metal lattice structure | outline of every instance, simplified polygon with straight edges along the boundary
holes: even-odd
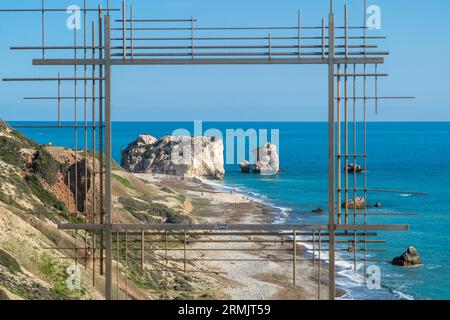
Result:
[[[105,297],[114,299],[113,278],[117,271],[117,298],[128,298],[128,267],[129,251],[140,252],[141,269],[145,268],[146,252],[164,252],[159,257],[165,264],[165,272],[172,272],[167,261],[180,261],[185,264],[180,272],[203,272],[199,270],[188,270],[188,261],[203,261],[194,252],[203,250],[188,248],[187,244],[206,242],[227,243],[228,237],[261,236],[260,243],[280,243],[286,247],[259,249],[259,251],[281,251],[287,254],[284,261],[292,264],[294,286],[296,281],[297,241],[301,236],[301,242],[313,243],[313,254],[310,259],[317,268],[318,298],[335,299],[336,252],[345,249],[337,247],[340,243],[351,244],[355,268],[359,259],[364,260],[364,274],[368,259],[366,254],[371,251],[370,244],[384,242],[373,238],[381,231],[406,231],[408,225],[375,225],[370,223],[366,205],[361,209],[356,206],[357,199],[362,198],[366,203],[369,192],[385,192],[390,190],[370,190],[367,185],[367,170],[363,174],[363,184],[359,187],[356,173],[348,169],[351,164],[362,160],[367,169],[367,157],[366,113],[373,104],[377,110],[379,101],[385,99],[402,99],[408,97],[384,97],[379,95],[378,81],[387,74],[378,72],[388,52],[377,50],[378,46],[368,43],[384,39],[378,36],[370,36],[365,25],[365,0],[362,26],[349,26],[347,5],[343,25],[336,25],[332,0],[327,20],[323,19],[317,26],[304,26],[299,12],[295,25],[271,27],[202,27],[194,17],[186,19],[136,19],[132,7],[122,3],[120,8],[100,7],[88,8],[85,0],[82,7],[83,21],[82,37],[77,36],[80,31],[74,30],[73,46],[46,46],[46,17],[51,13],[66,12],[66,9],[48,7],[42,0],[41,8],[0,10],[4,12],[34,12],[42,15],[42,43],[38,46],[12,47],[13,50],[31,50],[41,52],[41,57],[32,61],[34,66],[74,67],[73,75],[63,77],[59,71],[54,78],[9,78],[4,81],[49,81],[57,84],[57,97],[27,97],[28,100],[51,100],[57,102],[57,125],[45,127],[49,129],[74,129],[74,149],[78,150],[79,130],[84,132],[84,155],[92,156],[92,163],[99,159],[99,167],[94,170],[93,179],[99,179],[100,191],[84,186],[84,196],[91,192],[94,200],[91,206],[78,205],[78,191],[71,195],[71,189],[79,190],[79,170],[87,170],[76,165],[67,177],[68,205],[73,196],[75,204],[73,215],[85,217],[83,223],[61,224],[60,229],[73,231],[84,240],[83,245],[72,248],[59,248],[68,252],[68,257],[86,265],[91,261],[94,278],[97,271],[105,277]],[[112,196],[112,142],[111,112],[113,103],[111,96],[112,69],[118,67],[156,65],[250,65],[328,65],[328,225],[267,225],[155,224],[145,223],[132,225],[115,223]],[[328,254],[328,294],[321,293],[323,251]],[[74,122],[62,121],[62,104],[73,102]],[[73,84],[73,94],[66,96],[61,93],[63,83]],[[182,243],[182,248],[170,249],[168,242]],[[80,104],[84,111],[84,119],[77,119]],[[59,58],[48,58],[48,52],[58,52]],[[357,125],[362,126],[363,136],[357,136]],[[172,251],[182,252],[180,257],[170,257]],[[239,240],[244,243],[256,243],[255,239]],[[249,36],[235,35],[243,32],[257,34]],[[79,258],[79,250],[90,253]],[[152,247],[157,242],[166,246]],[[87,21],[94,18],[89,29]],[[125,271],[118,264],[125,263]],[[217,250],[228,250],[223,246]]]

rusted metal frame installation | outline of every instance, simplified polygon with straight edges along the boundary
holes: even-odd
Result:
[[[320,260],[322,251],[329,251],[329,298],[333,299],[335,294],[334,281],[335,252],[341,250],[335,248],[337,230],[344,231],[346,235],[353,231],[353,242],[356,249],[358,231],[364,231],[364,262],[368,261],[365,255],[370,249],[366,249],[368,231],[398,230],[407,230],[407,226],[400,225],[367,225],[365,208],[363,225],[357,224],[356,216],[360,214],[354,210],[354,224],[348,224],[348,208],[346,208],[346,225],[340,225],[340,203],[339,194],[343,189],[348,199],[348,191],[353,190],[356,199],[356,181],[352,190],[348,185],[348,172],[346,172],[346,189],[338,188],[338,226],[335,221],[335,136],[334,100],[338,100],[338,148],[340,148],[340,91],[341,77],[345,78],[345,115],[346,151],[344,155],[338,150],[338,177],[340,177],[340,159],[344,157],[347,164],[349,156],[358,157],[355,149],[352,156],[348,150],[348,138],[347,125],[348,119],[347,104],[350,98],[347,92],[347,77],[353,77],[354,124],[356,127],[356,100],[364,99],[364,160],[366,164],[366,101],[373,98],[377,111],[379,99],[390,98],[378,96],[378,78],[386,75],[378,73],[378,64],[384,63],[384,59],[373,56],[388,54],[384,52],[368,52],[367,49],[377,47],[367,45],[366,38],[380,39],[385,37],[367,37],[365,27],[349,27],[348,22],[348,12],[345,6],[345,27],[335,27],[332,1],[330,1],[329,25],[325,26],[322,20],[322,27],[302,27],[300,13],[297,27],[211,28],[194,28],[194,17],[185,22],[191,22],[191,28],[134,28],[133,23],[142,20],[134,20],[132,8],[130,6],[130,19],[126,19],[124,1],[122,7],[122,28],[111,28],[109,14],[105,17],[103,30],[103,13],[100,6],[98,10],[99,16],[99,45],[95,47],[94,34],[91,47],[86,44],[86,29],[84,46],[78,46],[75,32],[74,47],[51,47],[45,45],[44,16],[42,22],[43,28],[42,47],[14,47],[14,49],[42,49],[43,59],[33,60],[33,65],[74,66],[74,78],[36,79],[5,79],[9,81],[58,81],[58,127],[62,127],[60,117],[61,99],[74,100],[75,122],[74,130],[83,127],[86,133],[87,127],[86,105],[88,99],[93,99],[93,135],[95,135],[95,82],[99,82],[99,94],[97,98],[99,102],[100,156],[100,225],[95,218],[95,209],[92,210],[92,219],[89,224],[61,225],[61,229],[92,231],[93,238],[98,230],[102,236],[100,249],[101,273],[103,273],[103,250],[106,250],[106,297],[112,299],[113,230],[117,235],[117,249],[120,250],[119,241],[120,233],[125,232],[126,244],[124,249],[128,252],[128,231],[141,231],[141,258],[143,267],[145,256],[145,244],[145,230],[158,230],[165,231],[166,253],[166,273],[167,269],[167,237],[169,232],[175,230],[184,230],[184,258],[186,262],[186,241],[187,231],[208,229],[209,231],[220,230],[254,230],[279,231],[288,229],[293,230],[294,271],[293,276],[295,282],[296,246],[297,230],[311,230],[313,238],[313,247],[315,247],[317,234],[319,241],[319,255],[318,294],[320,299]],[[110,97],[111,67],[115,65],[200,65],[204,64],[328,64],[329,73],[329,224],[321,226],[283,226],[277,229],[273,226],[225,225],[152,225],[148,224],[132,225],[117,225],[112,222],[111,131],[111,102]],[[135,47],[133,41],[138,40],[163,40],[156,38],[135,38],[133,34],[135,30],[191,30],[191,45],[182,48],[191,50],[186,59],[174,58],[179,54],[171,54],[172,58],[134,59],[148,54],[134,53],[135,48],[152,50],[162,48],[172,49],[180,47],[153,47],[145,46]],[[270,43],[266,46],[195,46],[195,40],[221,40],[225,39],[244,40],[258,40],[262,38],[195,38],[195,30],[298,30],[298,37],[263,37]],[[233,53],[196,53],[193,49],[237,49],[242,48],[269,49],[269,53],[250,53],[249,56],[265,55],[265,58],[242,58],[247,54]],[[76,121],[77,113],[77,81],[85,81],[85,126],[78,126]],[[59,49],[74,49],[74,59],[45,59],[45,50]],[[74,81],[74,97],[61,97],[60,86],[62,81]],[[366,97],[366,77],[375,77],[375,97]],[[122,38],[112,38],[123,42],[121,47],[111,46],[110,30],[122,30]],[[301,29],[322,29],[321,37],[302,37]],[[364,77],[364,97],[356,97],[356,77]],[[279,46],[271,44],[274,39],[291,39],[299,42],[294,46]],[[348,29],[363,29],[365,34],[361,37],[348,36]],[[320,46],[302,45],[301,40],[321,39]],[[105,131],[106,157],[106,170],[103,169],[103,127]],[[93,93],[91,98],[86,97],[86,81],[92,81]],[[296,48],[297,52],[289,53],[273,52],[273,49]],[[363,45],[348,45],[348,39],[364,39]],[[77,78],[77,66],[84,66],[84,78]],[[366,73],[367,64],[375,64],[375,73]],[[335,29],[344,29],[345,37],[335,36]],[[300,49],[322,48],[320,52],[304,52]],[[92,66],[92,78],[86,78],[87,66]],[[356,64],[364,66],[364,73],[356,73]],[[77,54],[78,49],[84,50],[84,59],[78,59]],[[87,59],[86,49],[93,49],[92,59]],[[335,85],[333,77],[337,77],[338,97],[334,93]],[[215,56],[215,55],[229,58],[198,58],[198,56]],[[353,73],[347,73],[348,64],[354,64]],[[344,39],[346,44],[340,45],[335,43],[335,39]],[[127,45],[126,30],[130,31],[130,46]],[[329,250],[321,248],[321,244],[329,242]],[[112,53],[111,49],[123,49],[121,54]],[[95,239],[94,241],[93,268],[95,272]],[[294,55],[298,58],[279,58],[283,55]],[[365,175],[363,192],[368,192]],[[103,104],[105,105],[105,125],[103,126]],[[93,142],[93,161],[95,158],[95,136]],[[103,177],[106,181],[106,193],[103,192]],[[327,232],[329,240],[322,240],[322,235]],[[42,16],[47,11],[42,0]],[[316,55],[322,58],[302,58],[306,56]],[[85,4],[83,11],[85,15],[85,29],[87,8]],[[165,40],[181,40],[186,38],[166,38]],[[344,48],[345,52],[336,52],[335,48]],[[340,64],[345,66],[345,72],[341,74]],[[99,77],[95,77],[96,65],[99,69]],[[362,52],[348,51],[360,47]],[[111,59],[117,55],[122,55],[122,59]],[[70,172],[69,174],[69,200],[70,204]],[[126,28],[126,21],[130,22],[130,28]],[[153,56],[166,56],[156,52]],[[313,249],[313,262],[315,259],[315,249]],[[119,263],[119,253],[117,259],[117,272]],[[98,48],[98,59],[94,52]],[[354,129],[354,140],[356,140],[356,130]],[[37,97],[33,99],[43,99],[46,97]],[[157,22],[164,20],[147,20]],[[166,20],[171,23],[177,20]],[[106,93],[103,98],[103,87]],[[393,97],[401,99],[405,97]]]

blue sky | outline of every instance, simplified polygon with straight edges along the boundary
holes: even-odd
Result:
[[[127,121],[176,120],[303,121],[325,121],[327,113],[326,66],[207,66],[159,67],[116,67],[113,71],[113,119]],[[447,57],[450,50],[450,2],[446,0],[421,1],[417,0],[368,0],[369,4],[380,5],[382,12],[382,30],[372,31],[371,35],[385,35],[389,38],[383,41],[380,48],[391,52],[381,70],[389,73],[389,78],[381,80],[380,91],[382,95],[413,95],[418,98],[413,101],[382,102],[378,116],[370,112],[369,121],[450,121],[450,61]],[[295,26],[297,22],[297,9],[302,10],[303,25],[316,26],[328,12],[328,0],[299,0],[295,1],[241,0],[213,1],[209,0],[134,0],[134,7],[140,11],[134,18],[189,18],[194,15],[198,20],[197,26]],[[38,53],[10,51],[9,46],[40,45],[40,15],[35,13],[19,14],[0,13],[0,77],[56,76],[56,69],[31,66],[31,58],[38,57]],[[22,96],[56,95],[56,85],[29,83],[1,83],[0,85],[0,118],[7,120],[55,120],[56,104],[52,101],[23,101]],[[48,16],[47,40],[49,45],[65,45],[71,43],[74,34],[65,28],[66,14],[54,13]],[[363,0],[348,0],[351,24],[362,24]],[[11,1],[2,0],[1,7],[39,7],[39,0]],[[83,3],[78,0],[47,0],[49,7],[65,7],[74,3]],[[336,0],[335,7],[338,21],[342,21],[344,1]],[[65,115],[71,114],[71,105],[64,104]],[[63,75],[71,75],[73,70],[60,69]],[[262,36],[266,34],[246,32],[238,35],[253,35]],[[121,1],[111,0],[112,6],[118,6]],[[66,94],[70,96],[71,88],[64,88]],[[95,0],[87,0],[93,5],[100,2]]]

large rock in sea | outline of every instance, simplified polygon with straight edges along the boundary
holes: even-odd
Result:
[[[279,158],[276,145],[269,143],[265,143],[262,147],[258,148],[254,151],[257,161],[254,165],[252,170],[254,174],[255,173],[263,175],[273,175],[277,174],[280,170]]]
[[[419,255],[417,251],[414,247],[410,246],[406,251],[405,253],[398,257],[396,257],[392,260],[392,264],[394,265],[401,266],[411,266],[420,265],[421,261]]]
[[[132,142],[122,151],[121,162],[121,166],[130,172],[135,173],[154,173],[180,176],[201,177],[212,179],[223,179],[225,172],[224,168],[223,143],[221,139],[213,137],[166,136],[159,140],[149,135],[140,135],[136,140]]]
[[[361,210],[366,208],[366,199],[362,197],[356,197],[358,198],[348,200],[348,201],[343,203],[342,206],[342,208],[354,210],[354,209]]]

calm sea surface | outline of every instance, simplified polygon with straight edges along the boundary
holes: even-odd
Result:
[[[382,290],[369,290],[363,285],[353,282],[359,278],[349,270],[350,264],[340,263],[340,285],[349,291],[348,298],[379,298],[450,299],[450,123],[368,123],[368,161],[367,165],[368,187],[375,189],[381,188],[406,191],[401,193],[370,193],[367,201],[372,204],[378,202],[383,204],[382,209],[370,209],[374,212],[392,212],[417,213],[413,216],[369,216],[369,223],[405,223],[410,225],[410,232],[383,233],[382,237],[388,241],[385,245],[370,246],[374,248],[387,248],[386,252],[370,252],[369,258],[389,260],[405,251],[410,244],[417,248],[423,261],[423,266],[404,269],[392,266],[387,262],[368,262],[381,268]],[[256,175],[241,175],[237,165],[227,165],[224,187],[235,189],[279,209],[274,217],[274,222],[286,221],[290,223],[326,223],[328,217],[312,214],[311,210],[317,208],[327,208],[327,123],[279,123],[211,122],[203,124],[203,129],[216,128],[223,132],[227,129],[280,129],[280,161],[284,172],[275,177],[264,177]],[[121,149],[140,134],[146,133],[159,137],[171,134],[176,129],[182,128],[193,132],[194,123],[168,122],[116,122],[113,126],[113,150],[115,160],[119,162]],[[40,143],[50,143],[73,148],[74,132],[68,129],[20,129],[24,133]],[[78,148],[84,148],[84,129],[79,129]],[[416,196],[407,191],[426,192],[426,196]],[[36,124],[13,121],[12,125]],[[362,144],[357,145],[357,153],[363,153]],[[362,176],[358,176],[358,185],[362,186]],[[340,254],[341,261],[349,257]],[[360,125],[357,132],[361,138]]]

